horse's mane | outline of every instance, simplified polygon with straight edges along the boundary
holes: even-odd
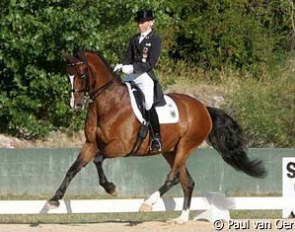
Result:
[[[79,49],[75,54],[76,57],[82,58],[84,57],[79,56],[79,53],[83,53],[85,52],[93,54],[99,57],[100,61],[101,59],[102,61],[113,75],[115,75],[112,68],[109,63],[100,51],[96,51],[85,49]]]

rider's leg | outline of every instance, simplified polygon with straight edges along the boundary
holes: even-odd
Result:
[[[147,111],[151,126],[152,133],[153,139],[151,143],[151,150],[153,151],[157,151],[161,150],[161,140],[160,127],[157,113],[156,112],[154,105],[153,107],[154,99],[154,82],[150,76],[146,73],[144,73],[137,77],[134,81],[141,90],[143,93],[145,97],[145,108]]]
[[[161,139],[160,126],[158,116],[157,114],[154,106],[153,105],[149,111],[148,110],[148,115],[151,125],[152,129],[153,139],[151,143],[151,150],[154,151],[161,151],[161,147],[162,147],[161,143]]]
[[[140,88],[143,93],[145,97],[145,108],[147,111],[150,110],[154,102],[154,82],[152,78],[146,73],[144,73],[140,75],[133,80],[136,85]]]

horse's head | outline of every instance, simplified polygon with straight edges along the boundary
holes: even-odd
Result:
[[[83,58],[82,54],[77,53],[77,55],[73,56],[71,56],[67,54],[62,54],[65,59],[67,63],[67,67],[66,69],[69,80],[71,87],[71,96],[70,105],[73,109],[78,111],[83,110],[89,98],[89,93],[90,89],[89,84],[89,70],[88,65],[86,59]]]
[[[65,54],[63,56],[67,63],[67,72],[70,82],[72,91],[71,92],[71,99],[70,106],[75,110],[83,110],[87,102],[91,101],[95,99],[111,85],[115,79],[112,71],[102,56],[94,52],[88,51],[80,51],[73,56]]]

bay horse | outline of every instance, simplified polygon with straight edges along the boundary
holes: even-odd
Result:
[[[131,155],[143,157],[160,153],[151,153],[149,149],[150,137],[148,133],[135,154],[130,154],[133,150],[140,124],[132,110],[127,87],[113,71],[108,63],[100,53],[91,51],[81,50],[74,55],[64,55],[67,63],[67,73],[71,79],[72,92],[71,107],[77,110],[82,110],[88,100],[90,101],[84,129],[86,140],[77,158],[67,172],[63,181],[52,198],[48,202],[48,207],[59,207],[59,200],[63,197],[68,186],[77,173],[90,162],[93,161],[96,167],[99,179],[99,183],[108,194],[116,195],[116,186],[106,178],[103,168],[103,161],[108,158],[122,157]],[[184,195],[183,209],[181,215],[173,220],[177,223],[186,223],[189,219],[189,212],[194,185],[194,182],[186,166],[189,155],[206,139],[221,155],[224,161],[236,169],[254,177],[264,177],[266,172],[261,160],[248,158],[243,132],[239,125],[227,114],[218,108],[207,107],[195,98],[182,94],[168,94],[175,102],[179,111],[179,122],[172,124],[161,124],[162,146],[161,153],[169,164],[171,169],[164,184],[154,193],[145,200],[139,210],[144,211],[151,211],[154,204],[173,186],[180,183],[182,187]]]

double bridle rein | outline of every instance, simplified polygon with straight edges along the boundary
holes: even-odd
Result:
[[[114,79],[113,79],[109,81],[105,84],[97,89],[91,89],[90,84],[88,72],[85,72],[84,72],[80,74],[80,78],[84,80],[84,88],[78,89],[73,88],[73,85],[71,91],[73,93],[84,93],[84,97],[85,101],[86,102],[90,103],[91,102],[109,87],[114,81]],[[88,64],[86,60],[82,61],[80,61],[73,63],[67,64],[67,66],[75,67],[75,66],[84,64],[87,68],[87,71],[88,71],[89,69],[92,74],[93,77],[94,75]]]

